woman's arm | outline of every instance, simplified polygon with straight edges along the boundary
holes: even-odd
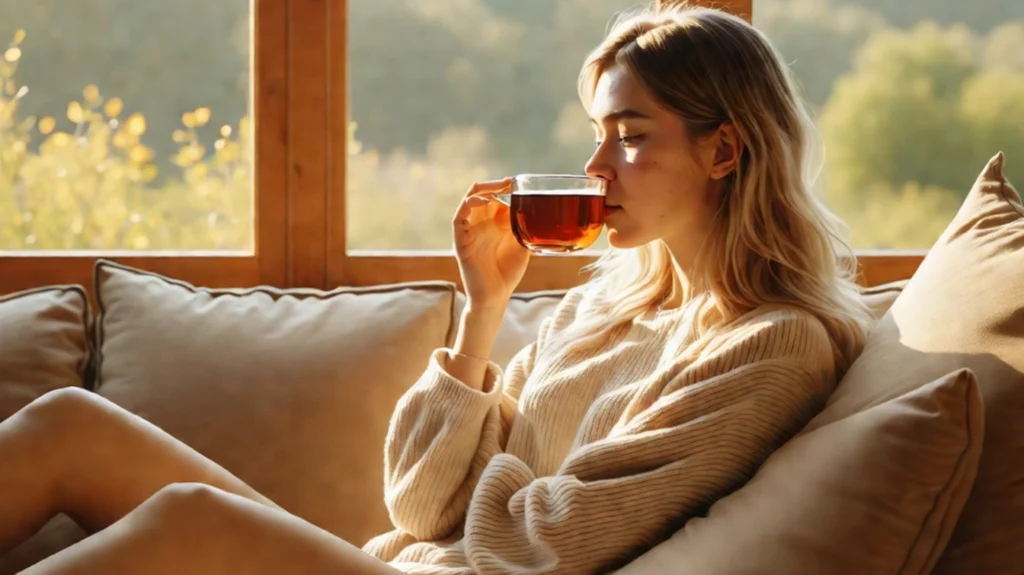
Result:
[[[592,573],[618,566],[661,541],[684,522],[747,480],[770,453],[805,425],[822,406],[834,385],[831,348],[821,325],[809,317],[774,324],[729,347],[742,349],[745,357],[738,365],[714,356],[683,371],[675,385],[616,432],[573,453],[554,476],[537,477],[527,465],[511,454],[493,455],[482,475],[465,528],[466,552],[476,573]]]
[[[520,390],[532,370],[538,346],[550,321],[545,321],[540,330],[538,340],[522,350],[514,357],[505,373],[493,362],[483,364],[484,373],[478,376],[472,364],[453,365],[448,349],[435,351],[424,375],[400,400],[391,421],[385,444],[385,501],[394,525],[419,540],[436,540],[446,536],[462,523],[474,487],[489,459],[502,451],[516,410]],[[469,379],[479,377],[479,385],[471,385],[455,376],[456,372]]]
[[[467,308],[461,315],[457,338],[445,367],[448,374],[475,390],[484,390],[488,373],[488,364],[485,360],[489,359],[503,319],[505,308],[473,309]]]

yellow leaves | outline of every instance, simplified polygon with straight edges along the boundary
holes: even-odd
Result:
[[[201,160],[205,153],[205,147],[197,143],[193,143],[181,148],[178,153],[171,159],[175,164],[182,167],[187,167],[192,165]]]
[[[54,118],[50,116],[47,116],[40,119],[38,123],[38,128],[39,132],[43,135],[48,135],[54,130],[56,126],[56,122]]]
[[[54,146],[59,147],[66,147],[72,144],[73,140],[70,134],[63,132],[57,132],[51,136],[49,141],[53,143]]]
[[[202,126],[206,125],[209,121],[211,117],[211,110],[206,107],[197,108],[194,112],[194,116],[197,126]]]
[[[22,29],[19,29],[15,32],[13,40],[13,44],[17,45],[23,43],[26,37],[26,30]]]
[[[151,134],[147,123],[155,119],[130,111],[131,103],[102,93],[98,84],[83,83],[81,95],[48,115],[28,116],[18,101],[29,90],[15,81],[25,33],[18,31],[12,44],[0,44],[0,125],[0,166],[14,167],[0,179],[0,250],[56,249],[61,250],[92,249],[170,250],[251,249],[253,240],[253,173],[251,153],[251,121],[243,119],[237,124],[214,123],[211,107],[200,106],[181,117],[185,125]],[[156,150],[173,138],[171,159]],[[19,190],[24,206],[11,206],[14,190]],[[216,214],[221,217],[195,218],[195,214]]]
[[[111,118],[115,118],[119,116],[123,110],[123,101],[119,98],[115,97],[107,101],[104,110],[107,116]]]
[[[135,235],[130,241],[131,249],[138,250],[145,250],[150,246],[150,241],[148,237],[144,235]]]
[[[68,105],[66,114],[68,119],[74,123],[80,123],[85,121],[85,112],[80,103],[76,101],[71,101]]]
[[[113,145],[117,148],[122,149],[126,148],[132,144],[134,140],[131,135],[123,131],[119,131],[114,134],[112,139]]]
[[[125,123],[125,130],[132,136],[138,137],[146,132],[147,126],[145,117],[140,113],[134,113],[129,117]]]
[[[134,163],[140,165],[150,162],[153,158],[153,151],[142,145],[134,145],[129,151],[129,159]]]
[[[201,107],[193,111],[184,113],[182,116],[182,124],[186,127],[190,129],[203,126],[208,123],[211,117],[212,113],[210,109],[205,107]]]
[[[86,101],[90,104],[94,106],[100,103],[101,100],[99,88],[95,84],[90,84],[83,90],[83,94]]]

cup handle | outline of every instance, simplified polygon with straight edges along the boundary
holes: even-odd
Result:
[[[511,207],[511,192],[507,193],[499,193],[493,194],[489,197],[494,200],[505,205],[506,206]]]

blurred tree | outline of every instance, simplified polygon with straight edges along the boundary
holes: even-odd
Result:
[[[847,0],[846,4],[855,5],[879,13],[893,26],[901,28],[909,28],[926,19],[944,26],[962,24],[981,34],[986,34],[991,30],[1007,21],[1024,19],[1024,3],[1019,0],[983,0],[972,2],[961,0]],[[755,0],[755,13],[760,4],[767,0]]]
[[[971,47],[979,43],[969,31],[957,26],[941,29],[932,23],[923,23],[908,31],[888,30],[871,37],[858,55],[853,72],[839,79],[820,121],[828,152],[826,164],[827,186],[826,199],[850,224],[859,247],[926,248],[944,227],[989,157],[1002,148],[1009,156],[1007,175],[1012,180],[1024,179],[1024,75],[1004,69],[982,70]]]
[[[887,30],[873,36],[858,54],[853,71],[839,79],[820,119],[820,125],[827,149],[826,170],[829,190],[856,190],[878,181],[901,187],[908,182],[959,190],[971,181],[972,174],[963,172],[963,164],[970,147],[962,117],[958,113],[962,83],[977,70],[966,44],[970,34],[964,29],[945,31],[928,22],[909,31]]]
[[[65,0],[3,0],[0,4],[0,39],[10,39],[18,28],[27,31],[19,80],[31,93],[21,101],[20,110],[26,116],[52,115],[81,94],[85,85],[96,85],[103,94],[117,94],[125,103],[126,112],[143,114],[149,123],[144,142],[155,152],[153,161],[163,172],[172,166],[170,159],[177,147],[171,138],[183,113],[204,106],[211,110],[213,121],[197,131],[206,142],[217,138],[217,126],[223,123],[235,124],[249,112],[250,0],[177,0],[173,2],[142,2],[131,0],[92,0],[72,3]],[[73,124],[62,116],[56,116],[58,130],[73,130]]]
[[[56,116],[26,117],[20,110],[28,91],[16,81],[25,33],[18,30],[0,62],[0,187],[0,250],[251,250],[253,246],[253,195],[251,161],[251,128],[244,118],[237,126],[219,125],[213,148],[208,153],[197,131],[210,124],[211,109],[202,107],[183,113],[173,138],[178,150],[167,159],[175,167],[157,183],[160,170],[154,162],[154,150],[142,142],[150,126],[143,113],[126,113],[121,98],[105,98],[96,85],[87,85],[81,96],[67,103],[59,123]],[[60,130],[58,124],[69,124],[71,130]]]
[[[830,94],[835,80],[852,67],[854,54],[868,37],[885,26],[884,18],[877,13],[859,6],[835,2],[831,0],[770,0],[755,2],[754,24],[765,33],[780,52],[801,85],[804,97],[815,111],[819,110]]]

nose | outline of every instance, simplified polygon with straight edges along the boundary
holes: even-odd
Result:
[[[585,165],[585,172],[588,176],[601,178],[611,182],[615,176],[614,170],[607,158],[607,152],[605,152],[605,145],[603,144],[596,147],[594,152]]]

